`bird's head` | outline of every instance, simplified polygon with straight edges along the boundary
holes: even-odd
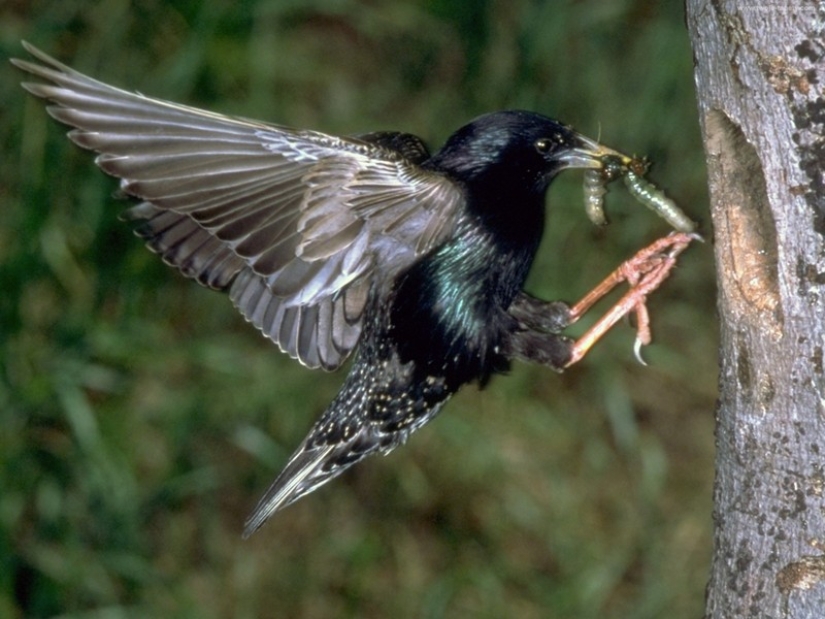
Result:
[[[553,119],[531,112],[512,110],[492,113],[479,117],[453,133],[442,148],[428,163],[466,184],[489,187],[495,185],[510,191],[525,190],[542,194],[556,174],[567,168],[602,168],[601,158],[614,152]]]

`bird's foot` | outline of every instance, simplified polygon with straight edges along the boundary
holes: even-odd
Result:
[[[593,345],[622,318],[631,313],[635,313],[637,333],[634,349],[637,359],[644,364],[640,354],[641,347],[651,342],[649,315],[646,305],[647,296],[659,287],[670,274],[676,263],[676,258],[695,240],[701,240],[700,236],[690,233],[672,233],[667,236],[659,239],[622,264],[590,292],[570,309],[570,320],[571,324],[577,321],[599,300],[621,283],[626,281],[630,286],[630,290],[580,338],[572,345],[571,354],[564,367],[568,367],[583,358]]]

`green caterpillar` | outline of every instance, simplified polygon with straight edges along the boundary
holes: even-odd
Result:
[[[696,225],[659,187],[643,178],[648,166],[647,160],[636,158],[622,157],[615,155],[605,155],[602,159],[602,168],[585,170],[583,188],[586,213],[591,222],[597,225],[605,225],[607,220],[604,210],[604,197],[607,191],[607,184],[621,176],[629,192],[635,199],[661,216],[675,229],[681,232],[689,233],[695,231]]]

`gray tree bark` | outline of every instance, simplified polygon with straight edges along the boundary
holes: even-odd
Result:
[[[714,497],[714,554],[707,594],[706,618],[825,618],[825,361],[825,123],[825,2],[806,0],[687,0],[687,18],[694,50],[698,102],[708,164],[719,295],[718,308],[721,322],[720,397],[717,414],[717,449]]]

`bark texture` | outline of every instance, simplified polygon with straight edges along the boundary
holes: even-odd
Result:
[[[825,3],[808,0],[687,0],[687,18],[694,49],[698,101],[709,170],[722,340],[714,501],[715,549],[707,595],[707,618],[825,618],[825,375],[823,353],[825,346],[825,111]]]

